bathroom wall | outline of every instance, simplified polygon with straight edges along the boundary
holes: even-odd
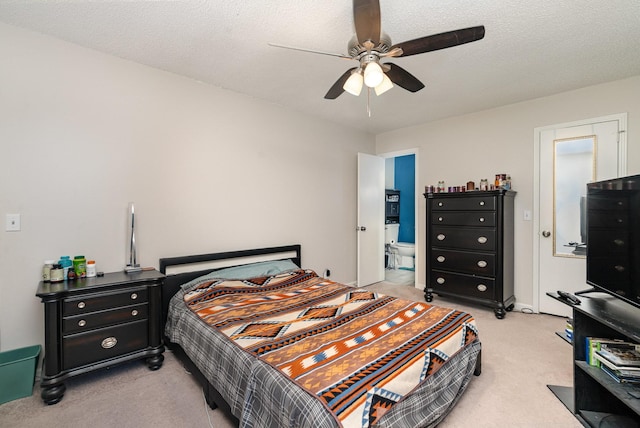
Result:
[[[400,191],[400,226],[398,240],[400,242],[415,243],[415,155],[411,155],[401,156],[394,158],[394,181],[395,189]]]

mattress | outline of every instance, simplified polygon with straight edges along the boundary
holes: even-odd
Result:
[[[209,276],[185,286],[171,299],[165,333],[169,340],[180,345],[210,383],[225,399],[242,427],[409,427],[435,426],[455,404],[471,379],[481,347],[473,316],[464,312],[397,298],[337,283],[321,278],[311,270],[297,269],[278,274],[240,280],[220,279]]]

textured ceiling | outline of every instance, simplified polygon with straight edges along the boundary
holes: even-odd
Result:
[[[358,64],[345,59],[272,47],[267,42],[346,55],[347,43],[353,35],[352,3],[347,0],[268,0],[152,1],[28,1],[0,0],[0,21],[39,32],[93,49],[215,85],[294,110],[366,131],[374,134],[448,117],[512,103],[640,74],[640,0],[547,0],[525,1],[483,0],[445,0],[403,1],[381,0],[382,29],[396,43],[432,34],[479,25],[485,25],[486,34],[483,40],[448,49],[393,60],[427,85],[422,91],[411,93],[397,87],[379,97],[371,95],[371,118],[367,114],[366,90],[358,97],[345,93],[335,100],[325,100],[323,96],[343,72]]]

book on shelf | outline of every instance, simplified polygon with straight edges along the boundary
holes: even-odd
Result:
[[[622,340],[618,339],[603,338],[587,336],[585,339],[585,361],[590,365],[596,367],[600,367],[600,361],[595,356],[596,352],[600,350],[603,344],[626,343]]]
[[[618,374],[623,376],[634,377],[640,378],[640,367],[634,366],[620,366],[613,363],[603,356],[601,355],[601,351],[597,351],[594,355],[597,360],[601,363],[600,366],[602,368],[606,367],[607,368],[614,371]]]
[[[565,329],[564,333],[566,338],[570,341],[572,342],[573,340],[573,320],[569,317],[566,321]]]
[[[618,366],[640,367],[640,345],[627,342],[623,342],[619,343],[602,343],[600,349],[598,352],[601,356]]]
[[[624,373],[629,373],[628,371],[620,370],[616,370],[609,367],[603,363],[601,366],[602,371],[606,373],[618,383],[640,384],[640,372],[636,375],[630,375]]]

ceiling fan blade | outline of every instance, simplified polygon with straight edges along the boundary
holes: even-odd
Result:
[[[345,72],[333,85],[326,94],[324,98],[327,99],[335,99],[339,96],[345,91],[343,87],[345,83],[350,76],[353,70],[356,70],[357,67],[353,67]]]
[[[398,48],[402,49],[403,53],[397,56],[403,57],[448,48],[482,39],[485,34],[485,30],[484,26],[477,26],[428,36],[408,41],[394,45],[391,49]]]
[[[381,18],[379,0],[353,0],[353,8],[355,29],[358,42],[369,49],[378,45],[380,41],[381,27]],[[372,45],[370,47],[366,45],[368,40]]]
[[[336,53],[327,52],[295,47],[282,45],[268,42],[268,45],[274,47],[282,48],[292,50],[324,55],[333,56],[346,59],[354,59],[347,55],[340,54]]]
[[[407,71],[400,67],[394,64],[390,63],[385,63],[384,66],[389,66],[389,69],[386,73],[390,80],[395,84],[411,92],[416,92],[424,88],[426,86],[415,77]]]

